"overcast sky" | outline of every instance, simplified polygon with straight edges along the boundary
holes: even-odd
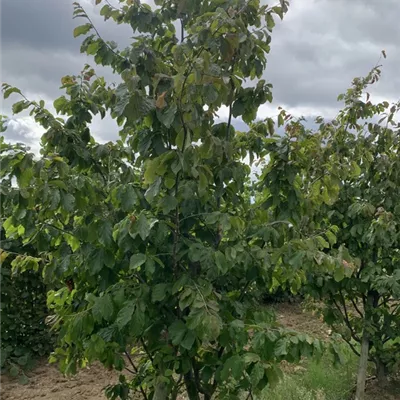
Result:
[[[388,58],[383,61],[383,78],[373,91],[375,98],[396,101],[400,96],[400,77],[398,69],[400,62],[400,0],[291,0],[289,12],[283,22],[279,22],[273,34],[272,47],[264,77],[273,84],[274,103],[261,106],[258,117],[275,116],[279,105],[295,114],[310,117],[321,115],[329,118],[335,115],[340,105],[336,100],[338,94],[342,92],[350,85],[352,78],[366,74],[378,61],[381,51],[385,48]],[[43,99],[51,110],[51,102],[63,93],[59,90],[61,77],[68,74],[78,74],[86,62],[95,65],[92,59],[80,54],[79,48],[83,37],[73,39],[72,29],[84,21],[72,19],[72,0],[1,0],[1,81],[17,86],[31,99]],[[98,14],[101,6],[94,7],[94,0],[81,0],[82,4],[90,15],[104,38],[115,41],[123,47],[129,44],[132,32],[128,26],[117,25],[111,21],[104,22]],[[38,129],[29,117],[16,117],[6,133],[7,140],[28,142],[36,151],[42,131]],[[103,121],[95,120],[92,130],[98,140],[103,141],[113,140],[118,136],[118,129],[111,120]],[[11,117],[10,109],[12,101],[2,102],[1,113]],[[106,77],[109,81],[113,79],[111,73],[104,68],[96,67],[96,71]],[[243,123],[235,121],[237,128],[243,128]],[[221,110],[221,119],[226,118],[225,111]]]

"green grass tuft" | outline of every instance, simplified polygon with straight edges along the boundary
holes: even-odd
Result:
[[[294,368],[294,372],[286,373],[284,378],[274,389],[268,388],[263,393],[263,400],[348,400],[355,383],[355,375],[357,367],[357,358],[346,349],[344,364],[337,367],[333,366],[332,358],[326,355],[319,362],[312,360],[303,363],[301,367]]]

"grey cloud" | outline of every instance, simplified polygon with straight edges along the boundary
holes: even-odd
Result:
[[[291,107],[312,106],[316,109],[330,107],[335,109],[339,106],[336,102],[337,95],[347,89],[354,77],[365,75],[376,63],[382,49],[386,50],[389,57],[384,63],[382,81],[373,90],[382,97],[398,98],[400,79],[397,72],[400,56],[397,51],[400,37],[400,28],[397,19],[400,14],[400,2],[393,0],[356,0],[352,1],[336,0],[293,0],[291,8],[285,20],[277,25],[272,41],[272,48],[265,76],[274,86],[274,102]]]
[[[2,43],[9,45],[14,45],[23,43],[27,48],[34,48],[37,50],[50,49],[66,49],[74,51],[79,51],[79,46],[76,41],[71,40],[73,28],[77,24],[72,18],[73,7],[72,6],[72,1],[62,0],[36,0],[32,1],[22,0],[3,0],[1,6],[1,25]]]
[[[334,112],[340,106],[336,101],[337,95],[345,90],[355,76],[364,76],[376,62],[382,49],[387,51],[388,59],[384,61],[383,78],[373,91],[381,97],[397,99],[399,95],[400,79],[397,68],[400,62],[398,47],[400,36],[400,27],[397,20],[400,13],[400,0],[292,0],[289,12],[283,22],[278,22],[274,32],[265,78],[274,85],[274,110],[279,104],[288,109],[304,107],[308,114],[318,115],[321,110]],[[1,17],[2,33],[2,80],[19,87],[33,99],[40,98],[51,101],[63,94],[59,89],[61,77],[68,74],[77,74],[86,62],[94,66],[99,75],[105,76],[108,82],[115,80],[111,70],[94,65],[93,58],[78,53],[82,38],[74,39],[72,33],[74,27],[85,22],[80,19],[72,20],[72,0],[3,0]],[[103,38],[107,40],[115,40],[122,49],[131,42],[133,33],[129,26],[116,24],[111,21],[104,22],[102,17],[98,15],[101,6],[94,7],[93,0],[81,0],[82,4],[90,15]],[[96,120],[93,125],[94,130],[101,141],[115,139],[118,131],[113,121],[106,119],[102,121]],[[236,128],[244,131],[247,126],[241,121],[234,121]],[[3,112],[9,114],[11,101],[3,103]]]

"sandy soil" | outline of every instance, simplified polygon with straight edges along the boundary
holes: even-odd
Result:
[[[314,337],[325,340],[329,338],[330,334],[330,330],[328,326],[321,321],[318,317],[310,312],[305,312],[299,303],[279,303],[273,306],[276,313],[278,322],[287,328],[302,332]]]
[[[47,365],[44,360],[37,368],[27,373],[30,379],[28,384],[24,385],[19,384],[16,380],[3,375],[1,378],[1,400],[8,400],[96,400],[107,399],[103,392],[103,388],[109,384],[116,382],[118,379],[118,374],[112,371],[108,371],[99,364],[94,365],[89,369],[82,370],[75,376],[71,378],[65,378],[54,365]]]
[[[400,380],[396,380],[396,382],[392,382],[388,384],[385,390],[378,386],[377,382],[374,380],[367,383],[366,388],[366,400],[400,400]]]

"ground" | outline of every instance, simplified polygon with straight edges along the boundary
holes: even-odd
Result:
[[[76,376],[72,378],[66,378],[58,371],[56,366],[47,364],[44,360],[36,369],[27,374],[31,381],[26,385],[21,385],[11,378],[2,375],[1,386],[1,400],[96,400],[107,399],[103,393],[104,387],[117,381],[118,373],[104,369],[101,365],[95,364],[90,368],[83,370]],[[325,325],[314,315],[304,312],[299,304],[280,303],[274,306],[279,321],[286,327],[325,339],[329,338],[329,328]],[[394,384],[384,391],[376,386],[375,380],[370,380],[367,385],[368,389],[367,400],[400,400],[400,384]],[[301,366],[296,366],[288,371],[301,374],[305,368]],[[321,399],[328,398],[316,396]],[[302,397],[297,400],[304,400]]]
[[[55,365],[49,365],[42,361],[36,369],[27,374],[30,379],[28,384],[24,385],[17,384],[17,381],[6,376],[2,376],[1,385],[1,400],[8,400],[92,400],[107,399],[103,392],[103,388],[107,385],[117,381],[118,375],[112,371],[108,371],[99,364],[93,365],[90,369],[86,369],[82,371],[76,376],[72,378],[64,378]]]

